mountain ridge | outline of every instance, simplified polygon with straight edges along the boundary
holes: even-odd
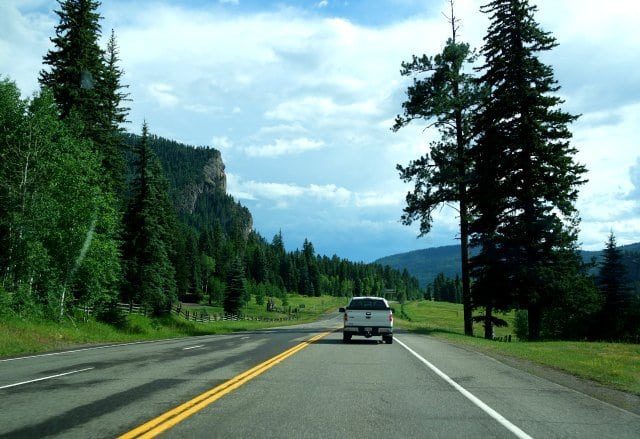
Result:
[[[377,259],[373,262],[401,270],[406,268],[410,274],[418,278],[421,288],[425,288],[440,272],[451,278],[460,275],[460,245],[453,245],[433,247],[394,254]],[[587,250],[581,250],[582,259],[586,262],[590,262],[594,257],[597,263],[601,259],[602,250],[591,251]],[[640,242],[618,246],[626,254],[633,254],[640,253]],[[631,280],[640,280],[640,274],[635,260],[631,261],[627,260],[627,265],[634,264],[634,270],[628,270]],[[471,248],[471,254],[476,253]]]

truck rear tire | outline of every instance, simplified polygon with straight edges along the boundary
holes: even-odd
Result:
[[[391,335],[389,336],[383,336],[383,341],[387,344],[392,344],[393,342],[393,336]]]
[[[352,336],[351,334],[343,333],[343,343],[347,343],[351,341]]]

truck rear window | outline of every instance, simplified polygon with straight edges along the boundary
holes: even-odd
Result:
[[[382,300],[366,299],[353,299],[350,303],[348,307],[349,310],[384,310],[388,309],[385,304]]]

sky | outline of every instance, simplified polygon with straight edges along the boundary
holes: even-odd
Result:
[[[450,32],[445,17],[448,0],[331,0],[315,1],[209,0],[155,1],[103,0],[100,9],[104,43],[113,28],[118,40],[125,83],[132,98],[128,130],[139,133],[144,119],[153,133],[189,144],[220,149],[226,166],[229,192],[252,212],[256,231],[269,239],[281,229],[288,249],[299,248],[306,237],[313,242],[316,252],[369,262],[383,256],[428,247],[455,244],[458,236],[456,211],[446,207],[437,212],[431,233],[419,239],[417,227],[400,224],[405,194],[411,187],[399,180],[396,164],[405,164],[425,153],[437,134],[418,121],[395,133],[390,130],[396,115],[400,113],[410,79],[400,76],[400,63],[414,55],[439,53]],[[582,187],[577,205],[581,215],[580,240],[584,249],[601,249],[610,231],[614,232],[620,244],[640,242],[640,28],[637,24],[640,3],[628,0],[532,0],[538,6],[537,21],[557,38],[559,46],[541,58],[553,67],[565,102],[562,109],[582,116],[572,126],[577,160],[587,166],[589,182]],[[0,5],[0,74],[14,79],[26,97],[38,90],[37,77],[57,20],[55,0],[1,0]],[[456,16],[462,21],[458,37],[479,49],[489,21],[479,10],[484,1],[456,0]]]

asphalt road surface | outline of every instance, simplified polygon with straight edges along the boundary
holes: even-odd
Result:
[[[180,438],[199,437],[277,438],[306,437],[348,438],[436,437],[640,438],[640,416],[476,353],[456,347],[428,336],[398,333],[392,346],[360,338],[347,345],[341,340],[339,316],[316,323],[262,331],[93,348],[0,361],[0,437],[16,438],[53,436],[86,438],[159,436]]]

